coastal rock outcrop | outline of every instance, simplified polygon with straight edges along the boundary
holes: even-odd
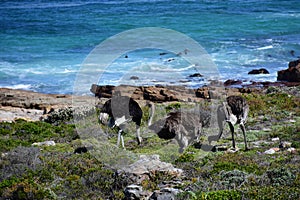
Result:
[[[224,83],[224,85],[225,87],[235,85],[241,85],[242,83],[242,81],[240,80],[234,80],[228,79],[230,80],[226,80]]]
[[[178,101],[178,99],[175,92],[167,89],[168,88],[160,87],[145,87],[143,91],[143,95],[145,100],[149,100],[157,102],[172,101]]]
[[[69,109],[73,104],[72,100],[74,96],[61,94],[46,94],[29,91],[12,89],[4,88],[0,88],[0,121],[13,121],[17,119],[23,119],[27,121],[36,121],[47,118],[49,123],[51,120],[52,122],[56,121],[60,118],[64,118],[67,116],[64,114],[69,114]],[[82,102],[82,104],[86,106],[96,98],[88,96],[76,96],[76,100]],[[54,114],[59,113],[59,116]]]
[[[127,85],[113,86],[99,85],[93,84],[90,90],[97,97],[111,98],[115,91],[119,91],[122,95],[131,97],[136,100],[149,100],[155,102],[179,101],[201,101],[197,95],[195,90],[186,88],[182,86],[163,86],[159,85],[153,86],[131,86]]]
[[[279,71],[278,72],[277,80],[280,81],[296,82],[300,82],[300,58],[299,60],[291,61],[288,66],[288,69]]]
[[[259,68],[261,69],[256,69],[252,70],[249,72],[247,73],[250,75],[265,74],[269,74],[269,71],[264,68]]]

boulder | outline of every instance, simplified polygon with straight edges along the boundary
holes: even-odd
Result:
[[[166,200],[164,199],[170,200],[174,200],[178,198],[176,198],[177,194],[178,194],[182,192],[182,190],[174,188],[163,188],[163,189],[156,191],[151,195],[150,200]]]
[[[110,85],[100,86],[99,86],[95,84],[94,83],[91,87],[90,91],[94,94],[95,94],[96,97],[110,98],[112,97],[112,93],[115,87],[115,86]]]
[[[144,87],[143,94],[144,100],[148,100],[156,102],[174,101],[178,101],[178,99],[175,92],[167,89],[167,88],[162,87],[158,87],[152,86],[154,87]]]
[[[161,173],[173,178],[179,177],[182,175],[183,171],[184,170],[176,168],[170,163],[168,163],[160,161],[159,156],[160,155],[141,155],[139,159],[140,160],[138,160],[132,164],[121,170],[121,172],[125,172],[127,177],[134,183],[139,185],[141,184],[143,180],[150,180],[157,174]]]
[[[226,80],[224,83],[224,85],[225,87],[233,85],[241,85],[242,83],[242,81],[240,80],[234,80],[228,79],[230,80]]]
[[[251,75],[262,74],[269,74],[269,71],[263,68],[259,69],[256,69],[252,70],[249,72],[247,73]]]
[[[300,58],[299,60],[291,61],[289,64],[289,65],[288,69],[279,71],[278,72],[277,80],[280,81],[296,82],[300,82]]]
[[[195,93],[196,97],[207,99],[211,99],[210,98],[209,88],[207,87],[204,87],[196,89]]]
[[[132,184],[133,185],[128,185],[124,190],[125,199],[132,200],[136,200],[141,199],[142,196],[143,188],[140,186]]]

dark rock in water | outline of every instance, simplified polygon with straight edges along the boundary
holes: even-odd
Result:
[[[203,77],[203,75],[199,73],[194,73],[196,74],[189,75],[190,78],[197,77]]]
[[[140,78],[137,76],[132,76],[131,75],[130,80],[138,80]]]
[[[224,86],[239,85],[243,84],[242,83],[242,81],[240,80],[234,80],[228,79],[230,80],[226,80],[224,83]]]
[[[277,80],[280,81],[296,82],[300,82],[300,58],[299,60],[291,61],[289,64],[289,65],[288,69],[279,71],[278,72]]]
[[[293,50],[291,50],[290,53],[292,56],[295,56],[295,51]]]
[[[185,83],[190,82],[190,80],[179,80],[180,83]]]
[[[269,74],[269,71],[263,68],[259,69],[257,69],[251,70],[248,74],[254,75],[259,74]]]
[[[162,56],[163,55],[165,55],[169,53],[163,52],[158,54]]]

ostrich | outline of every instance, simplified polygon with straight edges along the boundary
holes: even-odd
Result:
[[[192,111],[177,111],[171,112],[164,118],[157,121],[153,124],[151,124],[152,120],[154,106],[152,104],[151,108],[152,112],[151,117],[149,121],[149,129],[155,132],[160,138],[165,139],[171,139],[175,138],[178,143],[180,147],[179,149],[179,153],[182,153],[186,147],[194,141],[197,141],[202,130],[202,127],[208,127],[210,120],[210,115],[206,112],[196,113]]]
[[[124,149],[124,140],[122,134],[123,129],[125,128],[125,124],[128,122],[133,121],[136,125],[136,137],[138,144],[141,144],[142,140],[140,136],[140,131],[141,119],[143,114],[142,110],[137,102],[131,98],[126,96],[122,96],[116,95],[118,96],[113,96],[110,100],[106,101],[100,111],[99,120],[100,118],[101,124],[102,123],[112,128],[116,126],[119,128],[117,144],[118,147],[121,139],[122,145]]]
[[[245,146],[245,150],[248,150],[246,135],[245,125],[247,118],[249,110],[249,107],[246,101],[243,97],[237,96],[230,96],[226,98],[226,102],[223,102],[223,105],[219,106],[217,116],[218,114],[218,122],[219,130],[220,130],[218,135],[210,136],[208,138],[209,144],[213,141],[218,141],[222,135],[224,127],[224,123],[222,122],[226,121],[229,125],[231,131],[232,137],[232,145],[235,150],[236,148],[234,136],[234,125],[238,123],[243,133]]]

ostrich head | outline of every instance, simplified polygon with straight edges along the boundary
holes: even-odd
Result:
[[[101,123],[110,127],[113,127],[114,125],[114,120],[106,113],[100,113],[99,115],[99,119]]]
[[[100,113],[99,115],[99,119],[102,124],[107,125],[108,125],[109,119],[109,115],[106,113]]]

